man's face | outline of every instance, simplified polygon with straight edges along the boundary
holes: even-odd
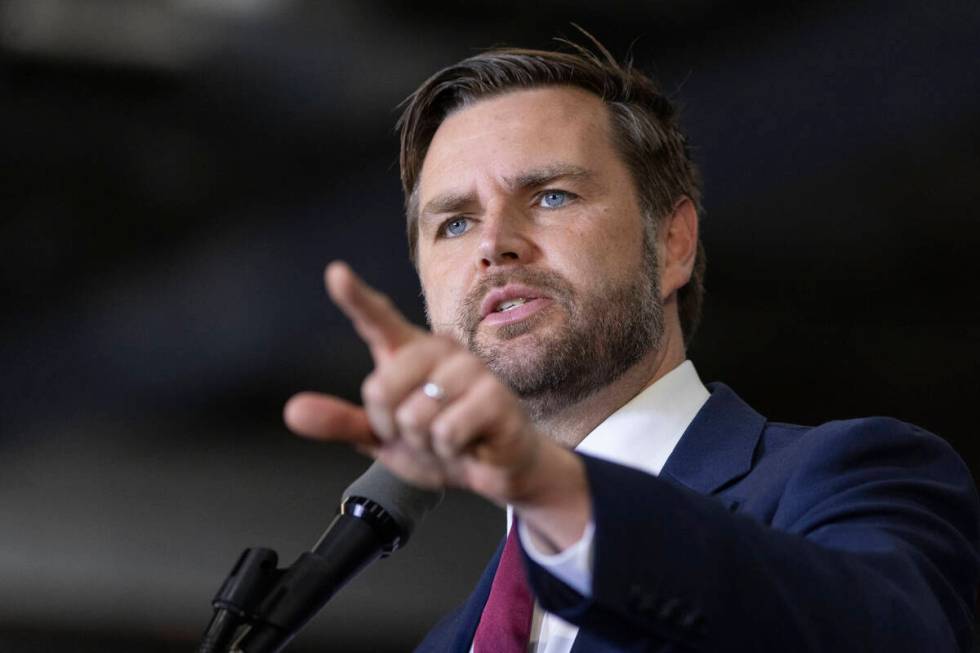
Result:
[[[632,176],[613,146],[608,112],[601,99],[587,92],[566,86],[516,91],[479,101],[448,116],[433,137],[418,180],[418,265],[432,330],[451,334],[487,361],[490,368],[524,398],[537,417],[547,416],[614,380],[659,344],[663,329],[662,305],[657,286],[655,252],[647,236]]]

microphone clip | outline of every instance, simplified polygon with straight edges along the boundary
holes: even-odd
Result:
[[[312,550],[304,553],[289,568],[276,568],[278,557],[275,551],[264,548],[250,548],[243,552],[212,601],[214,612],[197,653],[278,653],[335,593],[362,568],[380,557],[385,557],[404,544],[408,537],[385,510],[372,500],[351,495],[344,502],[339,513]]]
[[[287,570],[277,568],[278,556],[275,551],[265,548],[248,548],[243,551],[212,601],[214,614],[201,640],[197,653],[227,653],[238,635],[241,626],[253,623],[260,618],[259,607],[271,589],[281,578]]]

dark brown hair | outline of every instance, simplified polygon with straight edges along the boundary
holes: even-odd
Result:
[[[678,110],[649,77],[636,70],[629,61],[622,65],[597,41],[588,34],[596,51],[565,41],[575,51],[562,52],[509,48],[498,48],[473,56],[434,74],[405,100],[403,112],[397,123],[401,141],[400,166],[406,208],[409,251],[412,262],[417,264],[418,179],[428,148],[437,129],[449,114],[476,101],[515,90],[564,85],[581,88],[600,97],[609,109],[616,148],[633,175],[642,209],[649,216],[648,235],[654,235],[659,222],[672,213],[678,200],[686,196],[692,200],[700,217],[702,213],[700,173],[690,157],[685,136],[680,130]],[[689,283],[678,291],[679,316],[686,343],[690,341],[700,320],[706,255],[699,239],[693,273]]]

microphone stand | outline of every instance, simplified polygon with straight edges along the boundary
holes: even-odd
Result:
[[[277,568],[278,556],[274,550],[263,548],[249,548],[242,553],[212,601],[214,614],[201,640],[197,653],[227,653],[233,643],[238,637],[240,628],[258,618],[258,607],[269,591],[282,576],[284,571]]]
[[[214,613],[202,639],[197,653],[278,653],[345,583],[370,562],[386,556],[404,544],[406,537],[392,518],[380,505],[369,499],[352,495],[342,504],[340,512],[311,551],[303,553],[289,568],[277,569],[277,552],[264,548],[245,549],[212,601]]]

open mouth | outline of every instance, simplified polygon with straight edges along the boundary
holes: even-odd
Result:
[[[482,320],[492,316],[496,316],[519,312],[541,300],[549,300],[544,292],[520,283],[511,283],[491,289],[483,298],[480,307],[480,314]]]
[[[519,297],[511,299],[503,300],[493,308],[493,313],[504,313],[515,309],[520,306],[525,305],[530,299],[523,297]]]
[[[508,292],[508,296],[497,299],[488,296],[483,313],[482,324],[490,326],[498,326],[515,323],[530,317],[551,304],[553,300],[538,293],[523,293],[519,294]]]

